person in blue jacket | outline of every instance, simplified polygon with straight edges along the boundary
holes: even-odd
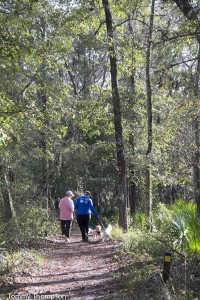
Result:
[[[90,199],[91,193],[88,191],[86,191],[85,194],[77,198],[75,205],[77,220],[82,236],[82,240],[85,242],[89,241],[88,240],[89,222],[91,217],[91,213],[94,213],[98,218],[100,214],[97,212],[93,205],[92,199]]]

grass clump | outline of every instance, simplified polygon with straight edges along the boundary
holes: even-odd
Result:
[[[27,250],[23,249],[21,250],[13,253],[6,251],[2,253],[4,254],[0,254],[0,262],[1,260],[0,269],[0,286],[1,292],[5,295],[10,292],[12,288],[12,284],[16,282],[17,277],[21,274],[28,274],[30,271],[30,269],[39,267],[43,263],[44,259],[42,255],[37,251],[32,249],[33,250]]]

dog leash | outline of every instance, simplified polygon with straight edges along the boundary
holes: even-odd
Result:
[[[99,217],[101,216],[98,217],[100,222],[103,229],[105,230],[105,228],[103,224],[102,219]]]

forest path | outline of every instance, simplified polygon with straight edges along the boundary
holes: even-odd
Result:
[[[89,243],[82,243],[80,233],[74,233],[71,237],[71,242],[68,244],[64,238],[47,239],[45,244],[41,251],[46,261],[38,268],[34,268],[31,270],[24,270],[23,276],[19,277],[15,285],[15,292],[12,296],[12,299],[70,299],[74,300],[107,299],[121,299],[123,298],[117,290],[117,282],[114,277],[112,272],[115,272],[118,268],[117,263],[113,261],[113,257],[117,251],[118,245],[112,242],[98,242],[93,240]]]

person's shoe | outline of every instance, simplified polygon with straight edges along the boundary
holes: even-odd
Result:
[[[70,239],[68,238],[65,240],[69,243],[70,243]]]
[[[83,241],[88,242],[88,237],[85,237],[85,240]]]

